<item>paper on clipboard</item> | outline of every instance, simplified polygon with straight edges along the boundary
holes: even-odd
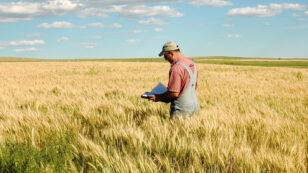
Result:
[[[157,86],[156,86],[151,90],[153,91],[147,92],[141,95],[142,98],[148,98],[149,95],[153,95],[162,94],[168,91],[167,87],[165,87],[162,83],[158,83]]]

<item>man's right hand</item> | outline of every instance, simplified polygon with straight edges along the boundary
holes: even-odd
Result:
[[[159,95],[149,95],[148,98],[149,96],[148,100],[151,101],[157,102],[160,101],[167,103],[172,101],[177,98],[178,98],[179,94],[180,93],[167,91],[166,93]]]
[[[151,101],[157,102],[158,101],[156,96],[154,95],[148,95],[148,100]]]

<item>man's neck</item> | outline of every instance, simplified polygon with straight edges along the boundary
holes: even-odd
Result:
[[[181,56],[181,53],[179,53],[175,54],[175,55],[172,62],[170,63],[172,64],[178,61],[178,60]]]

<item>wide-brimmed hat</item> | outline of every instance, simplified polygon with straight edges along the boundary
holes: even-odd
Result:
[[[174,42],[168,42],[164,44],[162,50],[159,54],[159,56],[162,56],[164,53],[165,52],[176,50],[180,49],[179,48],[178,45]]]

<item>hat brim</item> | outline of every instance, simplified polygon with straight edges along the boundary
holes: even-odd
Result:
[[[164,55],[164,51],[163,50],[159,53],[159,57],[160,56]]]

